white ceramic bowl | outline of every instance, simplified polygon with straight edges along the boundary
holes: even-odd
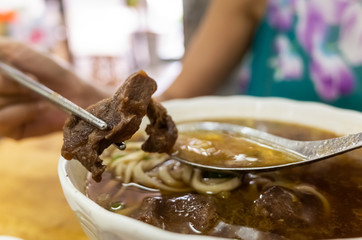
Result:
[[[362,114],[358,112],[340,109],[317,103],[304,102],[300,102],[278,98],[259,98],[243,96],[233,96],[229,97],[205,97],[183,100],[175,100],[163,103],[175,121],[208,118],[249,118],[281,121],[298,123],[323,129],[327,129],[338,134],[347,134],[351,133],[362,132]],[[185,235],[168,232],[125,216],[120,215],[107,211],[88,198],[84,195],[85,183],[87,172],[77,161],[70,161],[60,158],[58,170],[62,187],[67,200],[79,219],[84,230],[91,240],[97,240],[131,240],[159,240],[163,239],[168,240],[181,240],[185,239]],[[219,239],[214,237],[187,235],[187,240],[208,239]]]

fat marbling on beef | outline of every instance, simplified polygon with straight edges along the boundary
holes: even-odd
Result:
[[[147,115],[151,123],[147,126],[146,131],[149,137],[143,145],[143,150],[150,152],[169,152],[177,139],[177,130],[175,124],[163,106],[151,98],[152,94],[157,90],[157,83],[143,71],[140,71],[127,78],[120,88],[116,92],[112,97],[103,100],[87,108],[87,111],[106,122],[108,126],[108,130],[101,130],[76,116],[73,115],[68,118],[64,126],[63,131],[64,138],[61,153],[64,158],[69,160],[74,159],[78,160],[92,173],[92,177],[97,181],[101,181],[101,175],[106,170],[99,156],[105,149],[113,143],[120,143],[132,137],[139,128],[144,116]]]

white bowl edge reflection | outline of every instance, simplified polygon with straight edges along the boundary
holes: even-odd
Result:
[[[310,102],[302,102],[278,98],[261,98],[245,96],[240,96],[220,97],[211,96],[181,100],[174,100],[163,103],[173,118],[176,122],[195,119],[214,118],[249,118],[299,123],[305,125],[329,130],[338,134],[347,134],[351,133],[362,132],[362,114],[355,111],[340,109],[328,106],[323,104]],[[61,157],[59,162],[58,169],[61,184],[66,198],[70,206],[79,219],[84,230],[90,239],[95,240],[126,240],[130,239],[135,240],[152,239],[178,240],[185,239],[185,235],[166,231],[127,217],[110,212],[104,209],[88,198],[84,194],[85,184],[85,180],[87,173],[86,169],[77,161],[67,161]],[[200,239],[207,240],[223,239],[214,237],[191,235],[187,235],[188,240],[196,240]]]

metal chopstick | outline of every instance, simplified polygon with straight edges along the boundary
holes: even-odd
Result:
[[[30,89],[57,105],[63,110],[69,113],[71,113],[90,123],[91,124],[100,129],[103,130],[107,129],[107,124],[102,120],[96,117],[84,109],[75,104],[69,100],[40,83],[35,81],[31,78],[20,71],[9,65],[2,62],[0,62],[0,68],[3,72],[22,85]]]

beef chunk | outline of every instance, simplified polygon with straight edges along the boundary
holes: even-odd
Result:
[[[165,109],[151,98],[157,87],[156,82],[144,72],[141,71],[130,76],[115,93],[112,97],[103,100],[91,106],[86,110],[106,122],[108,126],[108,130],[100,130],[76,116],[72,115],[66,122],[63,129],[64,139],[61,153],[64,158],[70,160],[74,158],[80,161],[92,174],[93,178],[97,181],[101,181],[101,174],[106,170],[99,156],[104,150],[113,143],[120,143],[130,138],[138,130],[144,115],[149,114],[151,124],[147,128],[150,136],[146,143],[145,150],[153,152],[168,152],[176,141],[177,137],[177,128]],[[166,133],[168,136],[161,136]]]
[[[131,213],[130,217],[134,218],[152,225],[159,227],[163,229],[180,233],[190,234],[200,232],[205,232],[214,227],[218,219],[218,216],[216,212],[216,207],[214,202],[210,196],[189,193],[191,194],[188,194],[158,197],[151,197],[145,198],[140,208],[137,210]]]
[[[165,152],[164,148],[165,149],[171,149],[175,142],[174,136],[177,136],[177,129],[171,117],[167,113],[166,109],[159,103],[155,101],[151,101],[151,102],[148,106],[147,111],[147,115],[150,120],[150,124],[146,127],[146,132],[149,136],[149,137],[142,146],[142,150],[149,152]]]
[[[288,190],[285,188],[278,186],[272,186],[263,192],[255,202],[255,215],[265,217],[273,221],[277,225],[277,223],[287,222],[291,226],[297,226],[301,227],[308,226],[318,221],[322,220],[325,215],[323,203],[318,197],[309,193],[304,193],[303,191],[293,190]]]
[[[292,193],[281,187],[277,186],[272,186],[262,193],[259,198],[255,202],[256,205],[255,212],[257,216],[262,216],[270,218],[276,221],[294,221],[300,219],[299,213],[301,210],[302,204],[298,201],[296,201]]]

